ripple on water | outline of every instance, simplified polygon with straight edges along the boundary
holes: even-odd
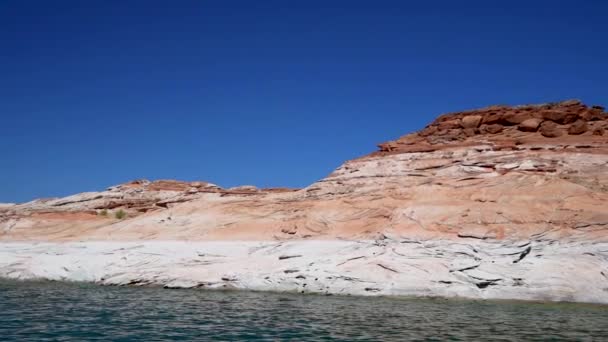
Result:
[[[158,288],[101,287],[92,285],[45,282],[23,282],[1,281],[0,286],[0,336],[3,341],[22,341],[143,340],[147,341],[176,340],[370,340],[395,341],[425,339],[516,341],[527,340],[581,340],[602,339],[608,336],[608,306],[568,304],[549,304],[428,299],[409,299],[300,295],[247,292],[229,292],[194,290],[169,290]]]

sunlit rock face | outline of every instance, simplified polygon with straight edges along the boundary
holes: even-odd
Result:
[[[325,178],[303,189],[259,189],[251,185],[227,189],[206,182],[136,181],[102,191],[13,205],[0,205],[0,239],[4,241],[43,241],[48,242],[85,241],[181,240],[215,243],[244,240],[277,244],[288,243],[307,258],[288,258],[268,265],[269,269],[256,271],[247,261],[257,259],[248,253],[233,255],[234,276],[254,280],[243,282],[236,288],[265,288],[257,282],[264,272],[282,272],[292,263],[301,271],[301,259],[313,263],[318,252],[313,246],[317,240],[348,241],[355,246],[368,246],[351,254],[343,250],[323,254],[328,261],[323,270],[373,282],[372,290],[344,285],[339,289],[329,286],[331,293],[398,294],[564,300],[608,302],[608,247],[608,168],[608,115],[601,106],[588,106],[575,99],[553,104],[494,107],[442,115],[422,130],[379,145],[378,151],[345,163]],[[302,274],[288,272],[275,279],[272,288],[301,291],[298,287],[280,285]],[[427,282],[420,291],[411,288],[416,279]],[[115,213],[123,210],[126,218],[116,219]],[[188,283],[204,282],[204,275]],[[351,262],[341,264],[345,259],[361,257]]]

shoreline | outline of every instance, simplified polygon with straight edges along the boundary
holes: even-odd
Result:
[[[456,303],[461,302],[476,303],[524,305],[553,306],[569,306],[584,307],[602,309],[608,308],[608,304],[604,303],[553,301],[528,300],[520,299],[488,299],[457,297],[444,297],[432,296],[424,297],[389,295],[384,295],[366,296],[346,294],[326,294],[311,292],[304,293],[283,291],[260,290],[238,289],[211,289],[189,288],[166,288],[159,285],[106,285],[90,282],[63,280],[31,279],[17,279],[0,277],[0,287],[4,284],[13,285],[20,285],[25,284],[34,286],[55,284],[69,286],[85,286],[93,288],[101,287],[106,288],[139,289],[178,291],[199,291],[231,294],[238,293],[267,294],[277,296],[281,295],[299,297],[307,296],[322,297],[350,298],[355,299],[361,298],[366,299],[417,301],[447,302]]]
[[[0,277],[19,280],[47,280],[85,282],[103,285],[159,286],[170,288],[194,288],[336,295],[482,300],[514,300],[530,302],[555,302],[608,304],[608,242],[513,241],[449,240],[401,241],[389,238],[381,240],[349,241],[345,240],[235,241],[101,241],[52,243],[48,242],[0,242]]]

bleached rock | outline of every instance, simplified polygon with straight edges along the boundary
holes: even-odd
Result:
[[[351,241],[328,240],[324,241],[195,242],[173,241],[43,243],[0,243],[0,276],[15,279],[40,279],[93,282],[106,285],[157,285],[172,288],[236,289],[330,294],[371,295],[432,296],[492,299],[516,299],[608,303],[608,293],[605,289],[608,266],[608,243],[598,243],[530,241],[529,245],[508,241],[458,243],[438,239],[430,245],[390,239],[382,244],[371,240]]]

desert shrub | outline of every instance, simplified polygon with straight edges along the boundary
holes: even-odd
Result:
[[[127,215],[125,211],[121,209],[119,210],[115,213],[115,218],[120,220],[121,219],[125,218]]]
[[[107,215],[108,217],[108,213],[107,209],[105,209],[101,210],[98,214],[98,215],[106,217]]]

